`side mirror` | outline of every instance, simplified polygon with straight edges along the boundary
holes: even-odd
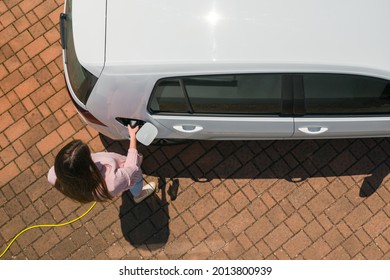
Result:
[[[139,142],[146,146],[149,146],[153,141],[156,137],[158,133],[158,129],[152,124],[148,122],[144,123],[146,124],[143,124],[136,134],[136,137]]]

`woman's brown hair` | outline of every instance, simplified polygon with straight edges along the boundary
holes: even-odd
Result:
[[[95,201],[105,201],[113,198],[108,191],[106,183],[101,173],[92,159],[89,147],[80,140],[73,140],[62,148],[56,156],[54,165],[55,173],[57,178],[54,187],[56,188],[65,195],[80,202],[85,203]]]

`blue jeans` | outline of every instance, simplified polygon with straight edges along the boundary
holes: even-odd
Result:
[[[130,190],[131,194],[136,197],[137,196],[139,196],[141,194],[143,186],[143,182],[142,177]]]

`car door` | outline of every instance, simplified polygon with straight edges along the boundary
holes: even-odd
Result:
[[[294,90],[295,102],[294,111],[296,115],[294,119],[295,127],[293,138],[334,138],[367,137],[390,136],[390,85],[389,81],[382,79],[357,75],[337,74],[312,74],[307,74],[297,75],[294,79]]]
[[[293,119],[291,114],[292,108],[292,94],[288,80],[283,74],[239,74],[235,75],[215,75],[169,78],[160,80],[155,87],[148,106],[152,119],[165,128],[165,133],[159,129],[159,138],[167,138],[210,139],[218,140],[227,139],[279,139],[291,137],[293,133]]]

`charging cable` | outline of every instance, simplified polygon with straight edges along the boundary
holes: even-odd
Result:
[[[23,230],[16,235],[8,245],[5,249],[0,255],[0,258],[2,258],[4,254],[5,254],[13,243],[20,235],[29,230],[34,228],[45,227],[58,227],[68,225],[80,219],[89,213],[93,208],[96,204],[96,200],[90,207],[87,211],[78,217],[70,221],[64,223],[58,224],[47,224],[37,225],[31,226]]]

